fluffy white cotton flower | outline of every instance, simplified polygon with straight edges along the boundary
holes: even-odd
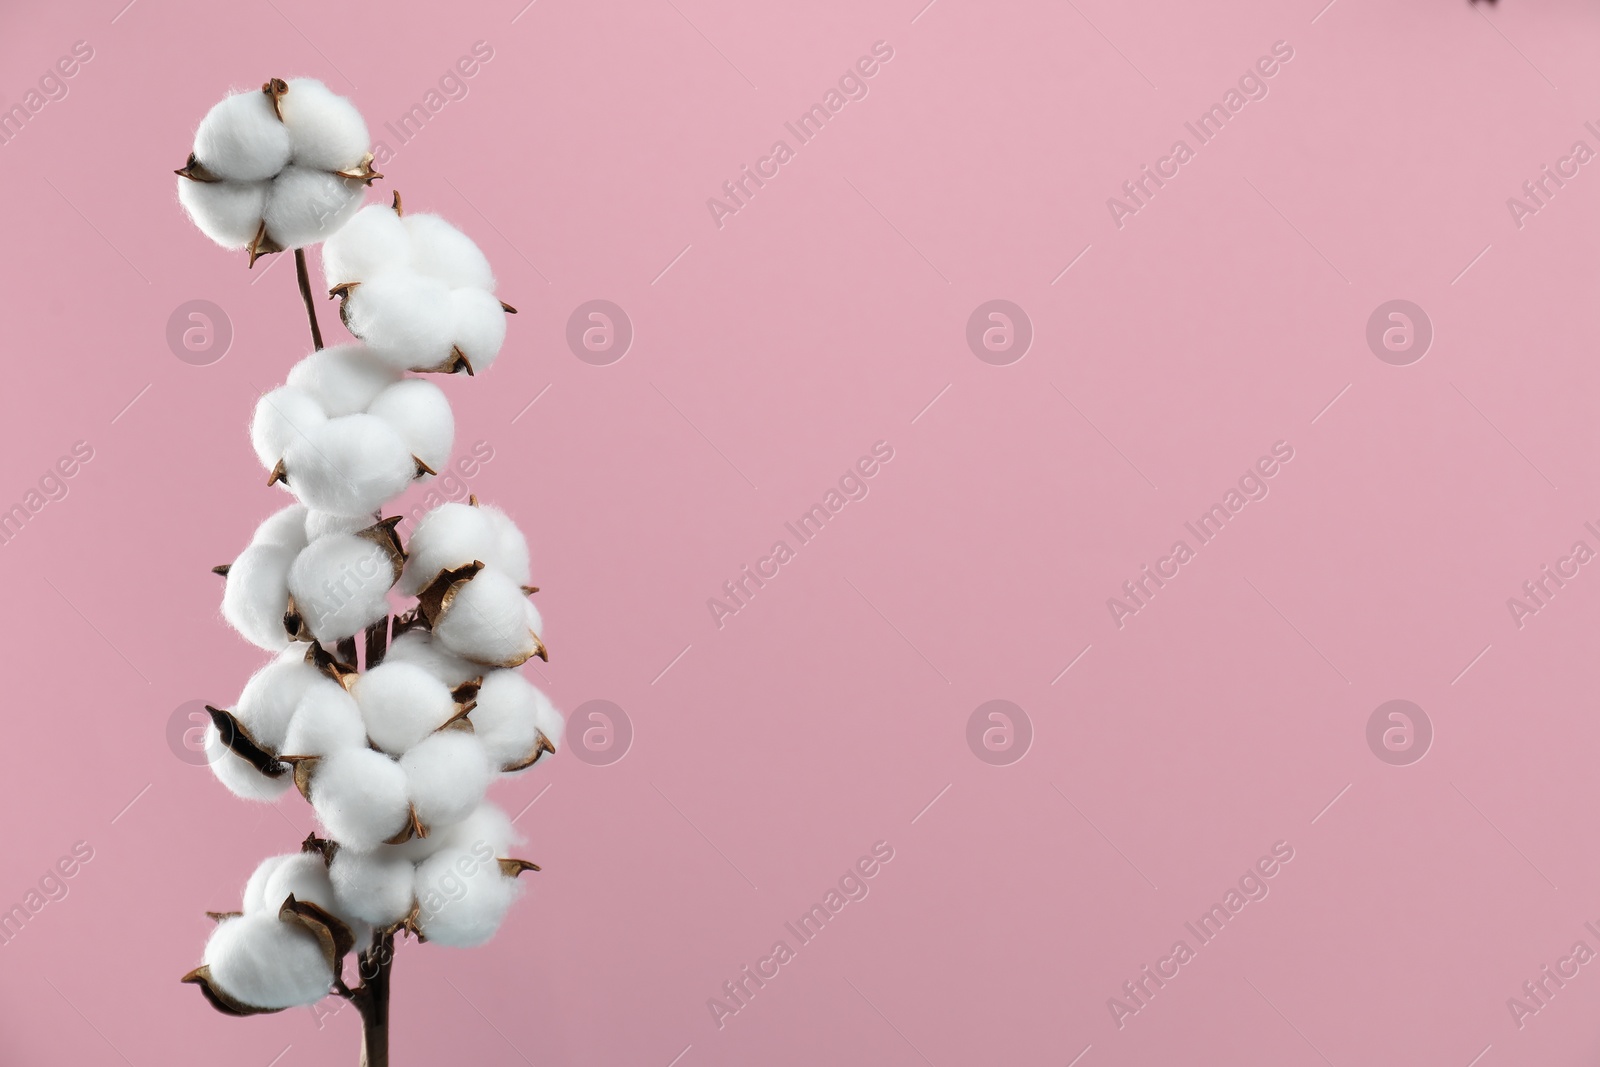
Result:
[[[524,840],[506,813],[492,802],[484,801],[466,818],[453,824],[430,829],[428,837],[413,839],[394,846],[387,846],[414,862],[419,862],[444,849],[484,850],[497,857],[508,857],[515,846],[522,844]]]
[[[389,615],[387,595],[400,571],[399,550],[380,538],[336,532],[316,539],[298,554],[287,575],[288,594],[293,598],[293,609],[312,638],[328,643],[354,635]]]
[[[345,515],[329,512],[306,509],[304,526],[306,541],[311,542],[332,534],[353,534],[374,524],[378,519],[377,513],[362,515]]]
[[[558,749],[564,733],[564,720],[546,696],[514,670],[494,670],[486,674],[476,697],[476,704],[469,716],[476,735],[494,766],[503,770],[522,769],[547,753],[540,741],[541,736]]]
[[[485,559],[484,562],[503,572],[519,585],[529,584],[531,576],[528,544],[523,533],[504,511],[494,506],[485,504],[480,507],[494,532],[496,544],[492,559]]]
[[[215,722],[204,728],[203,749],[215,777],[232,793],[241,799],[260,802],[270,802],[284,794],[293,783],[292,776],[287,772],[273,778],[260,772],[248,761],[233,752],[223,741]]]
[[[312,353],[293,366],[287,374],[286,384],[314,399],[328,417],[337,417],[366,411],[381,392],[401,379],[400,373],[377,359],[360,342],[328,347]]]
[[[262,1009],[274,1010],[314,1003],[328,993],[335,975],[321,945],[311,932],[296,924],[280,921],[275,914],[263,913],[228,918],[218,924],[207,943],[203,959],[212,985],[221,993],[239,1003]]]
[[[285,751],[282,747],[296,709],[308,691],[328,688],[339,689],[338,685],[327,678],[314,666],[306,662],[300,648],[288,651],[258,671],[247,681],[231,711],[239,723],[258,745],[274,753]]]
[[[432,583],[441,571],[452,570],[477,561],[502,572],[520,586],[529,581],[529,565],[526,541],[505,513],[494,507],[450,502],[437,506],[423,515],[409,541],[407,562],[397,588],[403,595],[415,596]]]
[[[469,731],[451,729],[434,733],[415,745],[400,758],[399,764],[406,775],[410,800],[422,825],[429,828],[457,822],[469,816],[482,800],[489,783],[492,770],[483,746]]]
[[[379,358],[397,368],[422,371],[483,371],[495,360],[504,341],[506,307],[494,295],[494,277],[484,256],[472,241],[440,217],[427,215],[400,216],[398,202],[394,208],[370,204],[324,245],[324,271],[329,287],[343,298],[341,314],[350,331],[364,340]]]
[[[483,664],[510,667],[517,666],[544,650],[538,632],[542,627],[538,613],[520,586],[510,578],[497,570],[485,568],[468,580],[452,587],[452,593],[432,626],[436,641],[458,655]]]
[[[304,547],[309,538],[306,530],[307,510],[303,505],[291,504],[274,513],[260,524],[251,539],[250,545],[273,544],[298,550]]]
[[[358,676],[354,683],[353,692],[371,742],[386,753],[401,755],[450,720],[459,710],[449,687],[421,666],[389,657],[381,664]]]
[[[257,402],[250,430],[252,445],[263,467],[270,470],[280,461],[293,443],[304,440],[312,431],[326,423],[329,417],[320,404],[309,394],[293,386],[285,385],[264,394]]]
[[[337,751],[319,761],[311,775],[310,800],[319,818],[338,844],[360,851],[373,849],[401,832],[406,827],[410,814],[405,772],[391,758],[370,749],[359,748]]]
[[[368,413],[386,421],[406,443],[412,454],[434,471],[443,468],[448,461],[454,440],[455,425],[452,410],[443,392],[430,382],[412,378],[395,383],[382,391],[370,404]]]
[[[377,925],[386,925],[399,921],[409,914],[414,902],[414,864],[395,847],[386,845],[367,853],[341,849],[336,852],[328,869],[340,913]]]
[[[265,909],[275,914],[291,894],[299,901],[310,902],[334,914],[338,913],[335,893],[326,864],[320,852],[302,852],[283,857],[262,884],[262,902]]]
[[[295,854],[285,854],[268,857],[260,863],[247,881],[243,894],[242,910],[247,914],[261,912],[268,909],[265,899],[265,889],[274,872],[283,864],[293,858]],[[274,912],[283,904],[281,899],[270,907]]]
[[[352,749],[364,749],[367,744],[365,726],[355,700],[338,684],[323,677],[322,684],[309,687],[295,708],[280,750],[282,755],[303,756],[325,756]]]
[[[498,929],[510,905],[519,893],[516,879],[502,875],[494,852],[484,844],[475,847],[442,849],[417,865],[415,893],[419,909],[418,924],[423,935],[431,942],[454,947],[474,947],[488,941]]]
[[[288,598],[288,574],[299,551],[278,544],[250,545],[230,564],[226,576],[221,610],[226,621],[247,640],[258,647],[271,651],[283,650],[291,641],[283,622]]]
[[[303,503],[313,509],[352,516],[370,514],[409,485],[418,472],[415,460],[402,438],[383,420],[363,412],[327,421],[291,443],[282,458],[289,489]]]
[[[415,664],[452,689],[483,675],[485,667],[462,657],[441,646],[427,629],[411,629],[395,638],[389,649],[383,665],[398,663]]]
[[[178,199],[204,234],[225,247],[249,249],[251,256],[301,247],[328,238],[358,211],[365,185],[379,176],[371,167],[370,141],[363,119],[352,105],[313,79],[272,80],[259,90],[232,94],[216,104],[200,123],[189,162],[179,172]]]

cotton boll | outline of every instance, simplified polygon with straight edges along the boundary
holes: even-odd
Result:
[[[382,420],[363,413],[329,420],[291,444],[284,457],[291,490],[310,508],[348,515],[367,515],[408,487],[416,472],[414,461],[403,440]]]
[[[506,313],[499,300],[490,293],[479,289],[457,289],[450,293],[451,310],[453,315],[453,342],[467,358],[475,373],[482,373],[493,364],[502,346],[507,332]]]
[[[224,248],[234,250],[248,247],[259,231],[270,186],[269,182],[203,182],[179,176],[177,188],[178,199],[194,223],[205,235]]]
[[[374,524],[379,520],[376,513],[364,515],[343,515],[330,512],[306,509],[305,513],[304,532],[308,543],[333,534],[353,534]]]
[[[475,662],[508,667],[520,665],[537,652],[540,646],[536,636],[539,625],[538,615],[518,584],[499,571],[486,568],[455,590],[455,595],[433,627],[435,639],[448,649]]]
[[[248,546],[230,566],[226,576],[222,604],[222,613],[227,622],[251,643],[270,651],[282,650],[291,642],[282,622],[288,595],[288,574],[298,550],[274,544]]]
[[[271,752],[289,751],[282,747],[293,715],[307,692],[330,687],[341,692],[340,687],[325,676],[314,666],[306,662],[300,650],[304,646],[298,646],[257,672],[247,681],[231,711],[248,734],[257,744]]]
[[[483,504],[479,509],[488,521],[494,532],[496,546],[493,552],[493,558],[484,560],[511,578],[520,585],[527,585],[531,578],[528,545],[523,533],[502,509]]]
[[[563,730],[561,717],[546,696],[514,670],[494,670],[485,675],[476,698],[476,705],[469,716],[475,732],[494,766],[502,769],[525,763],[532,756],[542,754],[536,747],[542,726],[555,729],[555,736],[546,735],[553,745],[558,744]]]
[[[363,282],[388,267],[410,262],[410,238],[400,217],[387,205],[372,204],[363,208],[336,233],[325,241],[322,247],[324,277],[329,289],[344,284]]]
[[[387,594],[397,576],[397,561],[391,556],[389,548],[372,539],[339,532],[319,538],[298,554],[287,575],[288,591],[306,627],[318,641],[329,642],[352,636],[388,615]]]
[[[283,458],[291,445],[304,440],[310,433],[327,422],[327,415],[319,404],[309,395],[291,386],[281,386],[263,395],[257,402],[250,430],[252,444],[262,466],[270,471]]]
[[[405,662],[417,665],[451,689],[482,676],[484,667],[459,656],[440,645],[428,630],[416,629],[402,634],[392,642],[383,665]]]
[[[307,509],[301,504],[292,504],[279,510],[262,522],[257,528],[251,539],[250,545],[278,545],[297,552],[306,546],[308,538],[306,530]]]
[[[400,759],[399,764],[406,774],[410,799],[424,827],[444,826],[467,818],[483,799],[492,771],[483,745],[469,732],[452,729],[434,733],[415,745]]]
[[[309,689],[297,705],[285,735],[280,752],[285,755],[300,756],[329,756],[335,753],[355,749],[366,749],[368,739],[361,714],[354,700],[340,685],[324,678],[326,684]]]
[[[384,846],[372,852],[337,851],[328,869],[340,913],[379,926],[397,922],[409,914],[414,902],[415,869],[412,862],[396,850],[398,846]]]
[[[474,851],[452,848],[439,851],[418,865],[415,886],[421,932],[430,942],[453,947],[474,947],[488,941],[497,930],[518,892],[517,880],[501,875],[495,857],[485,849]]]
[[[425,370],[445,363],[451,355],[455,318],[449,289],[440,281],[397,270],[372,276],[350,291],[342,311],[350,332],[364,340],[377,357],[397,369]]]
[[[272,181],[263,214],[268,237],[284,249],[296,248],[326,240],[359,210],[364,194],[364,183],[358,179],[343,178],[328,172],[290,164]]]
[[[428,838],[416,838],[394,846],[387,846],[417,863],[446,849],[461,849],[501,857],[508,856],[513,848],[524,840],[504,810],[486,800],[464,819],[446,826],[431,828]]]
[[[359,748],[335,752],[320,761],[312,774],[310,792],[313,808],[333,839],[342,845],[361,851],[373,849],[403,831],[409,817],[406,774],[394,760],[370,749]]]
[[[407,444],[412,454],[437,471],[447,465],[453,445],[455,428],[453,414],[444,393],[431,382],[413,378],[397,382],[382,391],[368,408],[368,413],[389,423]]]
[[[228,790],[241,799],[260,802],[271,802],[288,790],[293,783],[292,775],[285,773],[275,778],[264,775],[245,759],[232,752],[222,741],[218,728],[213,722],[205,728],[203,748],[213,774]]]
[[[488,261],[476,244],[462,232],[438,216],[429,214],[412,214],[402,220],[411,240],[411,263],[418,272],[437,278],[451,288],[473,288],[492,291],[496,283]]]
[[[261,912],[267,910],[268,906],[265,902],[265,886],[279,867],[295,857],[297,853],[269,856],[260,863],[247,881],[243,895],[242,910],[247,914]],[[274,914],[282,904],[281,900],[270,908]]]
[[[407,545],[408,557],[397,589],[405,596],[416,596],[441,572],[479,561],[490,563],[499,546],[494,527],[485,509],[464,504],[450,502],[438,506],[426,513],[418,523]]]
[[[258,1008],[274,1010],[314,1003],[328,994],[335,975],[317,937],[299,925],[280,921],[275,914],[262,913],[229,918],[218,924],[207,943],[203,959],[214,987],[231,999]]]
[[[325,348],[306,357],[289,370],[286,385],[298,389],[315,399],[330,418],[366,411],[379,394],[400,379],[400,374],[378,360],[359,342]]]
[[[404,753],[452,718],[458,709],[449,687],[421,666],[391,658],[357,677],[353,691],[369,738],[378,748],[395,755]]]
[[[262,897],[265,908],[276,912],[291,894],[297,900],[311,903],[337,915],[336,896],[325,861],[320,853],[301,852],[287,857],[281,864],[277,865],[264,883]]]
[[[307,77],[287,81],[288,90],[278,104],[290,138],[292,160],[298,165],[329,171],[347,170],[358,166],[368,152],[370,141],[366,124],[356,107],[347,99],[335,94],[319,81]]]
[[[291,154],[290,134],[275,112],[272,99],[261,91],[248,91],[226,97],[212,108],[200,123],[194,140],[194,155],[213,176],[233,181],[246,182],[270,179],[288,164]]]

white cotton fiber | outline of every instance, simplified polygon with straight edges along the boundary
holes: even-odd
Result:
[[[360,675],[355,682],[353,692],[371,742],[384,751],[396,755],[402,754],[446,723],[458,710],[449,687],[419,665],[396,660],[391,656],[378,666]]]
[[[364,183],[360,180],[340,177],[330,172],[290,164],[275,178],[268,193],[263,214],[268,237],[284,249],[296,248],[324,241],[341,227],[358,211],[364,195]]]
[[[323,537],[335,534],[352,534],[375,524],[378,520],[376,513],[361,515],[343,515],[330,512],[306,509],[305,513],[304,530],[307,541],[315,541]]]
[[[517,880],[501,875],[495,856],[485,857],[482,851],[450,848],[439,851],[417,866],[415,890],[419,908],[419,928],[428,941],[452,947],[476,947],[493,937],[518,892]]]
[[[250,431],[252,445],[262,466],[270,471],[294,442],[302,441],[314,430],[327,422],[327,416],[319,404],[308,394],[289,386],[281,386],[263,395],[256,404]]]
[[[262,522],[257,528],[251,539],[250,545],[279,545],[297,551],[305,547],[308,539],[306,528],[307,509],[301,504],[291,504],[279,510]]]
[[[230,566],[226,575],[222,603],[222,613],[227,622],[251,643],[270,651],[282,650],[291,642],[282,622],[288,595],[287,579],[298,550],[274,544],[248,546]]]
[[[443,392],[431,382],[410,378],[396,383],[383,390],[371,404],[367,413],[386,421],[405,441],[412,454],[436,471],[445,468],[453,446],[455,428],[452,410]]]
[[[398,846],[383,846],[371,852],[358,852],[342,849],[336,852],[328,870],[338,904],[339,913],[373,924],[386,925],[399,921],[409,914],[413,904],[415,872],[413,863],[397,850]]]
[[[205,235],[224,248],[236,250],[247,247],[259,231],[270,186],[269,182],[201,182],[179,176],[177,187],[178,199],[196,225]]]
[[[437,643],[430,632],[424,629],[412,629],[393,640],[383,665],[400,662],[415,664],[452,689],[484,674],[484,667],[457,655]]]
[[[432,734],[413,747],[400,759],[399,764],[406,774],[410,799],[424,827],[445,826],[467,818],[483,799],[492,771],[483,746],[470,732],[452,729]]]
[[[452,289],[471,288],[493,291],[495,279],[487,259],[471,239],[439,216],[428,214],[411,214],[402,220],[411,240],[411,264],[418,272],[438,279]]]
[[[389,614],[387,594],[397,575],[396,562],[385,547],[371,539],[344,533],[334,533],[318,538],[299,553],[288,573],[288,590],[307,628],[318,641],[329,642],[355,635]]]
[[[328,994],[334,977],[332,968],[317,937],[299,925],[280,921],[275,914],[262,913],[228,918],[216,926],[205,948],[203,962],[208,967],[211,983],[226,996],[249,1006],[271,1010],[311,1004]]]
[[[518,584],[498,570],[486,568],[456,590],[453,598],[433,628],[435,639],[447,649],[475,662],[506,667],[518,666],[534,655],[540,646],[536,635],[540,625],[537,613]]]
[[[494,527],[484,508],[449,501],[425,513],[418,523],[407,545],[408,558],[396,590],[407,596],[415,596],[432,583],[441,571],[454,569],[478,561],[494,566],[500,543]]]
[[[293,785],[292,775],[286,772],[275,778],[264,775],[246,760],[235,754],[222,742],[220,733],[214,723],[205,728],[203,744],[204,750],[213,774],[228,790],[241,799],[262,802],[274,801]]]
[[[503,344],[507,330],[506,313],[498,300],[492,293],[476,289],[457,289],[450,293],[453,342],[467,358],[475,373],[481,374],[493,364]]]
[[[335,94],[319,81],[307,77],[287,81],[288,90],[280,100],[279,108],[290,137],[291,157],[297,165],[328,171],[348,170],[359,165],[368,152],[370,143],[367,127],[360,113],[348,99]]]
[[[503,769],[523,763],[540,751],[536,745],[542,730],[553,745],[559,746],[564,728],[563,720],[546,696],[514,670],[494,670],[485,675],[476,699],[476,705],[469,716],[477,737],[494,766]]]
[[[194,155],[211,174],[219,178],[241,182],[270,179],[289,163],[291,152],[290,134],[276,114],[271,98],[261,91],[247,91],[226,97],[212,108],[200,123],[194,140]]]
[[[282,907],[288,896],[293,895],[297,901],[309,902],[337,915],[336,897],[323,856],[320,852],[302,852],[287,857],[275,867],[263,884],[262,897],[264,909],[275,912]]]
[[[275,871],[283,864],[292,859],[297,853],[269,856],[260,863],[247,881],[243,894],[242,910],[247,914],[265,911],[269,908],[265,901],[265,887]],[[275,914],[283,901],[279,900],[276,904],[271,906],[271,911]]]
[[[388,267],[410,262],[410,238],[400,217],[388,205],[372,204],[363,208],[335,234],[324,243],[322,250],[324,277],[329,288],[346,284],[362,282]]]
[[[403,440],[382,420],[363,413],[329,420],[292,444],[284,455],[291,490],[304,503],[314,509],[349,515],[368,515],[405,489],[416,474],[415,463]]]
[[[367,739],[364,722],[353,698],[338,684],[323,677],[322,684],[310,687],[297,705],[280,749],[281,754],[295,756],[326,756],[353,749],[366,749]]]
[[[330,418],[366,411],[379,394],[400,379],[400,374],[378,360],[360,342],[333,346],[314,352],[293,366],[287,374],[286,384],[312,397]]]
[[[449,360],[453,339],[454,313],[449,289],[442,282],[407,271],[387,271],[368,278],[350,292],[344,306],[345,321],[351,333],[365,341],[375,356],[397,369],[423,370],[437,366]]]
[[[340,688],[312,665],[305,662],[301,646],[297,646],[256,672],[245,684],[231,712],[257,744],[271,752],[284,752],[283,743],[296,708],[309,690],[327,687]]]
[[[524,841],[507,814],[492,802],[484,801],[465,819],[449,825],[431,829],[428,838],[416,838],[394,846],[388,846],[415,863],[446,849],[461,849],[501,857],[508,857],[513,849]]]
[[[361,851],[373,849],[403,830],[410,816],[405,773],[391,758],[370,749],[351,749],[337,752],[321,760],[313,771],[310,790],[312,806],[330,834],[341,845]]]
[[[482,505],[479,509],[485,516],[494,532],[496,546],[492,558],[483,561],[504,573],[520,585],[529,584],[531,576],[528,545],[524,535],[504,511],[491,505]]]

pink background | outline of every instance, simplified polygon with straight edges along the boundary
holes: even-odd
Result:
[[[297,0],[247,6],[116,0],[0,14],[0,97],[7,108],[80,39],[95,55],[0,153],[6,353],[0,506],[10,507],[78,440],[95,456],[1,552],[8,672],[0,904],[9,908],[78,840],[95,856],[0,954],[0,1062],[24,1064],[352,1064],[355,1013],[225,1019],[178,982],[259,857],[291,849],[313,824],[303,802],[250,807],[172,752],[164,729],[185,701],[229,702],[262,658],[221,624],[215,576],[282,495],[266,488],[244,432],[253,401],[309,347],[286,257],[247,269],[192,229],[172,191],[196,121],[226,89],[307,73],[354,98],[378,137],[480,39],[494,56],[388,165],[373,194],[447,216],[480,241],[519,315],[491,373],[448,381],[462,449],[481,438],[495,451],[471,485],[529,530],[552,658],[536,675],[563,709],[611,699],[634,723],[633,750],[609,767],[562,758],[497,790],[544,868],[493,944],[472,952],[406,945],[396,969],[396,1063],[673,1064],[1588,1064],[1600,1053],[1600,964],[1590,963],[1519,1029],[1506,1002],[1600,923],[1595,641],[1600,565],[1590,564],[1519,630],[1505,602],[1599,521],[1591,347],[1600,172],[1590,164],[1519,230],[1505,202],[1600,120],[1600,10],[1578,0],[1187,4],[639,0],[394,6],[386,15]],[[719,630],[705,604],[880,439],[895,453],[858,501]],[[705,1004],[878,840],[896,851],[871,886],[719,1031]],[[1280,439],[1295,456],[1227,528],[1120,630],[1105,603]],[[895,58],[721,230],[704,204],[880,39]],[[1280,39],[1295,58],[1121,230],[1105,204]],[[1295,856],[1225,930],[1119,1030],[1107,1002],[1280,840]],[[1031,351],[1009,367],[981,363],[963,337],[972,309],[995,297],[1020,304],[1036,331]],[[567,349],[567,316],[595,297],[623,306],[637,335],[621,362],[591,367]],[[1421,304],[1436,332],[1425,359],[1392,367],[1367,348],[1366,319],[1391,298]],[[1426,759],[1393,767],[1367,747],[1367,717],[1396,697],[1420,704],[1436,732]],[[235,337],[219,363],[189,366],[167,348],[167,317],[193,298],[225,308]],[[996,697],[1022,706],[1035,735],[1021,762],[988,766],[967,747],[968,716]]]

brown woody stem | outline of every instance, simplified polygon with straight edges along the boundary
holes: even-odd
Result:
[[[317,350],[321,350],[324,346],[311,292],[306,260],[303,248],[296,248],[294,252],[298,282],[308,316],[314,345]]]
[[[363,1025],[363,1036],[360,1067],[389,1067],[389,1008],[391,971],[394,955],[394,934],[390,932],[381,935],[372,949],[358,957],[363,984],[352,992],[351,999],[359,1011]]]
[[[390,621],[390,617],[386,616],[381,620],[371,625],[365,630],[365,669],[369,670],[381,664],[386,654]]]

